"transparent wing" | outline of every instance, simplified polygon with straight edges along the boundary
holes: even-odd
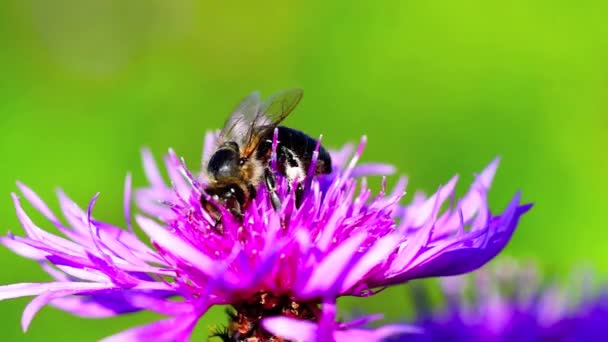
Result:
[[[302,98],[303,93],[303,89],[289,89],[276,93],[261,103],[259,92],[254,92],[243,100],[235,109],[225,122],[224,127],[220,132],[219,139],[220,144],[227,141],[234,141],[241,147],[243,156],[250,156],[257,147],[260,141],[260,137],[269,130],[273,129],[290,114]]]
[[[233,141],[238,142],[239,146],[243,146],[249,138],[252,125],[255,121],[259,111],[263,104],[261,102],[259,92],[256,91],[241,101],[241,103],[237,106],[226,120],[223,128],[220,132],[218,142],[220,144],[227,141]]]
[[[276,126],[290,114],[300,101],[303,95],[303,89],[289,89],[276,93],[267,99],[265,100],[256,116],[255,126],[260,127],[270,125]]]
[[[300,101],[303,95],[303,89],[294,88],[281,91],[271,96],[260,105],[249,130],[245,145],[243,145],[242,155],[249,157],[255,150],[260,142],[261,137],[263,137],[268,130],[272,130],[290,114]]]

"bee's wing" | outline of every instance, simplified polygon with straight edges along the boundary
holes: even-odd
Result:
[[[263,134],[269,130],[274,128],[290,114],[299,102],[304,92],[300,89],[289,89],[276,93],[261,103],[259,92],[254,92],[244,99],[241,102],[227,119],[219,135],[218,144],[228,141],[234,141],[242,148],[241,154],[245,157],[249,157],[257,147]]]
[[[276,126],[290,114],[300,101],[303,95],[303,90],[296,88],[294,89],[289,89],[276,93],[265,100],[256,116],[256,127],[266,126],[271,125]]]
[[[272,130],[290,114],[300,101],[303,95],[303,89],[295,88],[281,91],[271,96],[258,106],[257,112],[252,122],[247,136],[246,142],[243,146],[242,156],[248,157],[254,152],[259,144],[262,137],[268,130]]]
[[[258,91],[254,92],[244,99],[241,102],[233,111],[229,117],[225,121],[223,129],[220,131],[218,144],[228,141],[234,141],[242,147],[248,140],[251,132],[252,125],[255,121],[259,111],[262,106],[259,93]]]

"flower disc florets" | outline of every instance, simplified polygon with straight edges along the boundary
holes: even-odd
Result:
[[[495,256],[508,243],[521,215],[531,207],[519,204],[518,193],[501,215],[491,215],[487,202],[487,193],[497,166],[496,160],[477,177],[470,190],[462,199],[454,202],[453,193],[457,178],[451,180],[430,198],[418,193],[410,205],[400,205],[407,180],[402,177],[389,195],[385,192],[385,182],[380,193],[374,197],[361,176],[390,174],[393,170],[391,166],[376,164],[356,165],[365,144],[364,139],[350,160],[351,147],[332,153],[334,169],[330,175],[305,179],[305,193],[301,206],[296,207],[286,179],[277,174],[277,192],[282,204],[280,210],[273,209],[264,186],[259,186],[255,199],[245,208],[242,221],[235,219],[222,206],[222,229],[218,232],[217,223],[202,207],[200,198],[205,196],[205,178],[192,173],[171,150],[164,160],[170,184],[165,182],[150,153],[144,151],[144,167],[151,186],[136,191],[135,201],[142,214],[136,216],[136,223],[150,238],[154,248],[149,248],[131,232],[130,213],[125,205],[128,231],[91,218],[95,197],[85,212],[60,193],[62,210],[69,224],[65,226],[31,190],[20,186],[25,197],[65,235],[67,239],[50,234],[34,225],[14,195],[19,218],[28,236],[23,238],[10,235],[1,241],[17,253],[39,261],[55,278],[55,282],[40,284],[17,284],[0,287],[0,298],[39,295],[24,312],[24,326],[39,308],[48,303],[82,316],[111,316],[139,310],[153,310],[171,317],[165,320],[129,330],[113,337],[120,340],[187,340],[199,317],[214,305],[230,305],[235,309],[224,337],[232,340],[281,338],[295,340],[375,340],[396,332],[409,330],[408,326],[390,326],[374,330],[356,329],[366,319],[348,324],[336,322],[336,299],[341,296],[370,296],[377,289],[419,278],[459,274],[477,269]],[[203,161],[213,152],[214,134],[208,134]],[[126,205],[130,197],[130,179],[125,190]],[[444,202],[451,198],[452,205],[442,210]]]

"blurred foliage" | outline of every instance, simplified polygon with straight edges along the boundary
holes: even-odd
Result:
[[[56,209],[53,190],[59,185],[84,206],[97,190],[102,192],[95,215],[118,224],[122,221],[121,194],[125,172],[133,171],[136,185],[144,185],[138,152],[143,145],[151,147],[158,156],[171,146],[196,169],[204,131],[220,126],[234,104],[255,88],[265,95],[296,85],[305,88],[305,99],[286,123],[316,136],[323,133],[326,145],[337,146],[366,134],[370,138],[364,159],[391,162],[410,177],[409,196],[418,188],[431,192],[457,172],[462,175],[461,194],[477,172],[498,155],[503,158],[491,195],[492,206],[497,213],[520,188],[525,200],[537,203],[524,220],[504,254],[535,259],[547,270],[563,274],[582,261],[591,264],[604,274],[608,266],[604,243],[608,238],[606,210],[607,161],[608,95],[608,27],[605,23],[607,3],[598,1],[516,1],[504,2],[466,1],[451,2],[397,1],[357,4],[345,1],[196,2],[191,0],[81,1],[8,0],[0,2],[0,153],[3,159],[0,183],[0,222],[3,228],[21,233],[9,195],[18,179],[31,186]],[[27,335],[22,334],[18,319],[27,299],[1,302],[3,340],[91,340],[155,318],[148,313],[100,321],[81,319],[47,308],[37,317]],[[344,309],[385,310],[395,319],[407,308],[403,286],[369,299],[343,300]],[[1,283],[46,280],[38,266],[1,248]],[[210,323],[223,321],[221,308],[216,310],[197,327],[197,340],[203,339]]]

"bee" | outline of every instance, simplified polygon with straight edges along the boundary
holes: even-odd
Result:
[[[298,130],[279,125],[294,109],[302,98],[303,93],[302,89],[290,89],[274,94],[262,103],[258,92],[254,92],[243,100],[228,117],[218,137],[218,146],[208,162],[206,170],[209,182],[203,191],[220,205],[224,206],[237,220],[242,221],[244,210],[256,196],[258,186],[262,183],[267,188],[272,206],[277,211],[282,204],[276,192],[276,182],[274,173],[270,166],[275,128],[278,134],[276,153],[277,171],[288,179],[289,189],[295,184],[295,206],[300,207],[304,191],[303,182],[311,164],[313,154],[317,146],[317,140]],[[331,157],[325,148],[319,146],[317,161],[312,176],[331,173],[332,168]],[[222,219],[220,211],[203,193],[200,204],[216,219],[216,230]]]

